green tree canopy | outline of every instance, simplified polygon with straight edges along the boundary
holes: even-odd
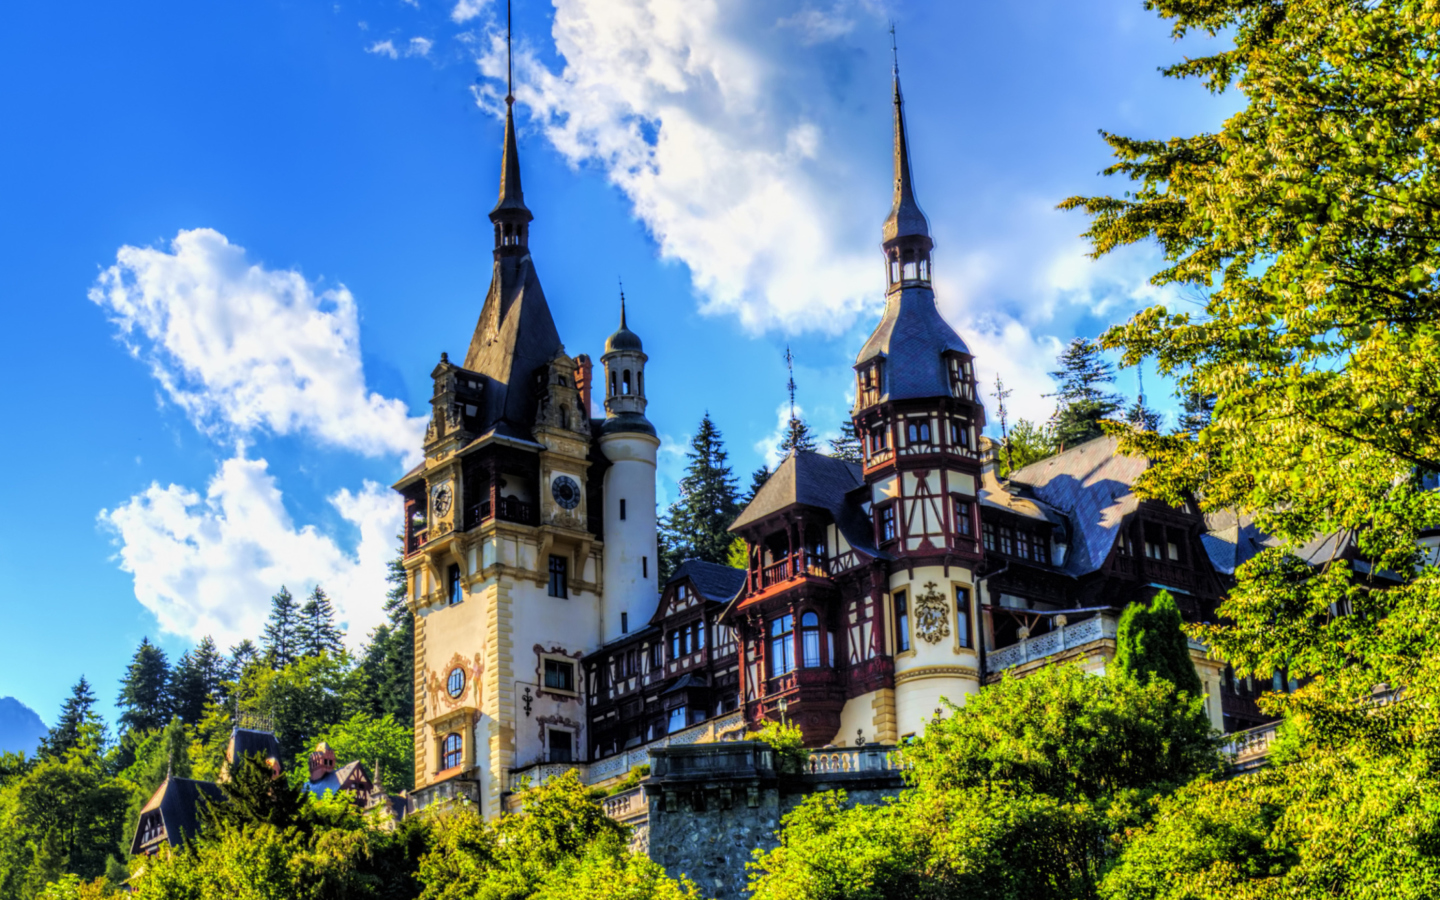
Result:
[[[847,417],[842,420],[840,427],[840,434],[836,437],[829,440],[829,455],[835,458],[841,459],[858,464],[864,464],[863,447],[853,419]]]
[[[1121,408],[1121,398],[1106,388],[1115,380],[1114,365],[1102,357],[1098,343],[1078,336],[1070,342],[1057,360],[1059,368],[1049,373],[1059,384],[1056,394],[1057,407],[1051,421],[1050,430],[1056,447],[1069,447],[1102,435],[1100,422]]]
[[[334,606],[321,586],[317,584],[300,609],[295,628],[297,651],[302,656],[317,656],[323,653],[336,653],[342,649],[344,633],[336,624]]]
[[[286,587],[282,586],[278,593],[272,596],[270,613],[263,631],[262,643],[267,661],[272,665],[280,667],[287,666],[301,655],[298,636],[299,618],[298,604]]]
[[[679,484],[679,497],[669,508],[664,521],[668,565],[661,577],[666,577],[681,560],[695,558],[724,565],[732,538],[726,530],[738,513],[737,487],[721,433],[707,413],[702,419],[690,444],[687,468]]]
[[[1164,678],[1193,697],[1201,696],[1203,687],[1190,655],[1188,639],[1182,631],[1183,620],[1172,595],[1168,591],[1160,590],[1149,604],[1131,603],[1123,612],[1117,627],[1116,654],[1113,663],[1116,670],[1143,681],[1155,677]]]
[[[42,740],[37,754],[40,759],[62,759],[81,742],[88,726],[93,726],[94,735],[100,746],[97,752],[103,752],[105,742],[103,721],[95,711],[96,698],[86,678],[82,675],[72,689],[71,694],[63,704],[60,716],[55,725]]]
[[[997,471],[1001,477],[1007,476],[1011,471],[1022,468],[1052,455],[1057,451],[1053,436],[1048,426],[1037,424],[1029,419],[1020,419],[1008,430],[1008,434],[1000,447],[997,462]]]
[[[122,711],[118,722],[122,730],[148,731],[162,727],[170,719],[169,676],[169,664],[164,652],[144,637],[127,667],[117,702]]]

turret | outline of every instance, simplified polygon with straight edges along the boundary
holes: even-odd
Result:
[[[604,578],[602,639],[607,642],[646,625],[656,609],[659,593],[655,485],[659,439],[645,415],[646,404],[644,369],[647,360],[640,337],[628,328],[623,293],[619,329],[607,339],[602,357],[606,415],[598,444],[611,465],[604,474]]]

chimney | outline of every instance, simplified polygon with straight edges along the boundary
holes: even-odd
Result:
[[[577,367],[575,378],[577,388],[580,394],[583,413],[587,420],[592,417],[591,406],[592,372],[593,366],[591,358],[586,354],[581,354],[576,357]]]
[[[312,783],[319,781],[336,770],[336,758],[334,752],[327,743],[321,742],[309,756],[309,779]]]

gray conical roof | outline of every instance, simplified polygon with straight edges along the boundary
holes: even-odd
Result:
[[[643,344],[638,335],[628,329],[624,299],[622,294],[621,303],[621,315],[619,328],[607,340],[605,344],[605,353],[624,350],[643,352]]]
[[[533,216],[524,203],[513,114],[513,97],[506,96],[507,107],[501,181],[498,200],[490,214],[492,219],[505,212],[518,213],[526,221],[532,220]]]
[[[930,234],[927,220],[915,197],[908,152],[908,147],[900,82],[897,70],[894,76],[894,193],[892,209],[883,226],[882,232],[885,243],[904,237],[916,236],[929,238]]]

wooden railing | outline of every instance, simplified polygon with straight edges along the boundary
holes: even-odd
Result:
[[[498,519],[523,524],[535,524],[535,504],[512,498],[500,498],[498,502]],[[488,499],[470,507],[467,516],[466,528],[472,528],[492,518],[491,510],[492,504]]]
[[[832,574],[825,555],[807,552],[786,557],[770,565],[762,567],[760,581],[761,589],[766,588],[802,575],[811,575],[828,578]]]

